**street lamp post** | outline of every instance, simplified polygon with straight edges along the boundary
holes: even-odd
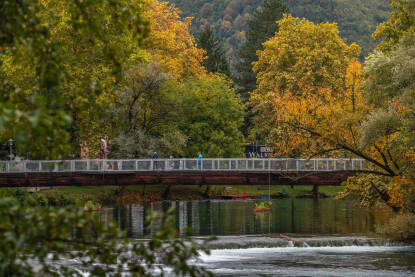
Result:
[[[9,154],[10,160],[12,160],[13,154],[12,153],[12,149],[14,140],[10,138],[8,141],[9,143],[10,156]]]

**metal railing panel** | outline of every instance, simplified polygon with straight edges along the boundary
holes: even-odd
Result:
[[[237,169],[239,170],[243,170],[247,169],[247,163],[245,159],[238,159],[237,162]]]
[[[282,171],[286,171],[287,169],[287,160],[283,159],[274,159],[270,160],[270,170]]]
[[[225,160],[222,159],[218,160],[219,164],[219,168],[217,169],[222,170],[229,170],[230,168],[230,160]]]
[[[0,172],[2,173],[6,173],[8,169],[8,163],[6,162],[0,162]]]
[[[287,159],[287,169],[285,170],[290,171],[297,171],[299,168],[299,160],[293,159]]]
[[[251,170],[255,169],[254,168],[254,160],[248,160],[247,159],[246,164],[247,162],[246,169]]]
[[[345,160],[345,165],[346,163],[345,170],[352,170],[353,168],[353,163],[351,159],[347,159],[349,160]]]
[[[56,163],[53,161],[41,161],[40,164],[40,171],[43,172],[52,172],[56,171],[55,166]]]
[[[317,161],[311,160],[298,160],[298,166],[297,170],[302,171],[314,171],[315,169],[315,162]]]
[[[262,160],[257,160],[256,158],[253,162],[253,169],[256,170],[264,170],[264,161]]]
[[[40,166],[40,162],[36,161],[27,161],[24,163],[22,163],[26,165],[25,166],[23,170],[25,170],[27,172],[40,172],[41,170]]]
[[[231,160],[230,163],[230,169],[232,170],[236,170],[237,168],[237,164],[236,160]]]
[[[104,167],[103,168],[103,163],[105,163],[101,160],[89,160],[87,163],[87,167],[88,169],[86,170],[91,171],[102,171]]]
[[[197,170],[198,166],[198,164],[196,159],[186,159],[188,160],[184,160],[184,170]]]
[[[12,161],[10,162],[8,162],[8,172],[17,173],[22,172],[26,172],[25,166],[24,162],[20,162]]]
[[[214,168],[214,160],[208,159],[204,159],[206,160],[202,160],[202,169],[205,170],[213,170]]]
[[[333,171],[336,170],[335,167],[335,161],[334,159],[330,159],[329,161],[328,159],[328,169],[329,171]]]
[[[137,160],[136,167],[138,172],[139,171],[145,171],[152,170],[153,168],[153,161],[151,160]]]
[[[75,166],[74,170],[77,171],[87,171],[88,169],[88,161],[86,160],[78,160],[76,161],[75,162]]]
[[[316,166],[315,170],[320,171],[327,171],[329,166],[328,161],[327,159],[317,159],[316,162]]]

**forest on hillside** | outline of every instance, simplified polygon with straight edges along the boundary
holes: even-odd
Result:
[[[387,20],[390,15],[390,0],[284,0],[290,13],[294,16],[310,20],[316,23],[327,22],[337,22],[339,27],[340,35],[347,43],[357,42],[362,48],[361,59],[367,56],[368,53],[374,49],[376,42],[371,38],[371,34],[375,31],[376,27],[379,23]],[[239,47],[244,40],[247,29],[247,20],[251,18],[256,9],[261,8],[263,0],[168,0],[183,12],[182,17],[193,17],[191,29],[193,34],[197,34],[200,30],[210,25],[222,41],[227,55],[233,62],[237,61],[237,52]]]

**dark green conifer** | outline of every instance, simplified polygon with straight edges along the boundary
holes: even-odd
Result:
[[[282,18],[283,14],[287,12],[287,9],[281,0],[264,0],[263,8],[256,11],[252,19],[248,21],[249,29],[246,34],[246,41],[239,49],[238,53],[240,60],[239,64],[235,67],[238,73],[235,82],[237,85],[237,90],[240,94],[244,102],[248,100],[250,92],[254,90],[256,86],[256,77],[252,70],[252,63],[257,61],[256,50],[263,50],[262,43],[264,42],[274,35],[279,30],[276,22]]]
[[[207,59],[202,63],[209,72],[215,73],[217,72],[227,74],[225,75],[230,76],[229,64],[224,52],[223,48],[219,40],[215,35],[212,28],[209,26],[200,31],[200,32],[196,39],[198,47],[203,49],[206,51]]]

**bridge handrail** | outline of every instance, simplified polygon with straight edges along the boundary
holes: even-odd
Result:
[[[127,172],[150,171],[238,171],[252,171],[289,172],[302,171],[306,172],[313,171],[347,171],[366,170],[370,169],[370,164],[362,159],[349,159],[343,158],[339,159],[331,158],[298,159],[290,158],[269,158],[265,159],[253,158],[204,158],[200,160],[195,158],[185,158],[181,159],[100,159],[78,160],[34,160],[12,161],[0,161],[0,173],[19,173],[42,172]]]

